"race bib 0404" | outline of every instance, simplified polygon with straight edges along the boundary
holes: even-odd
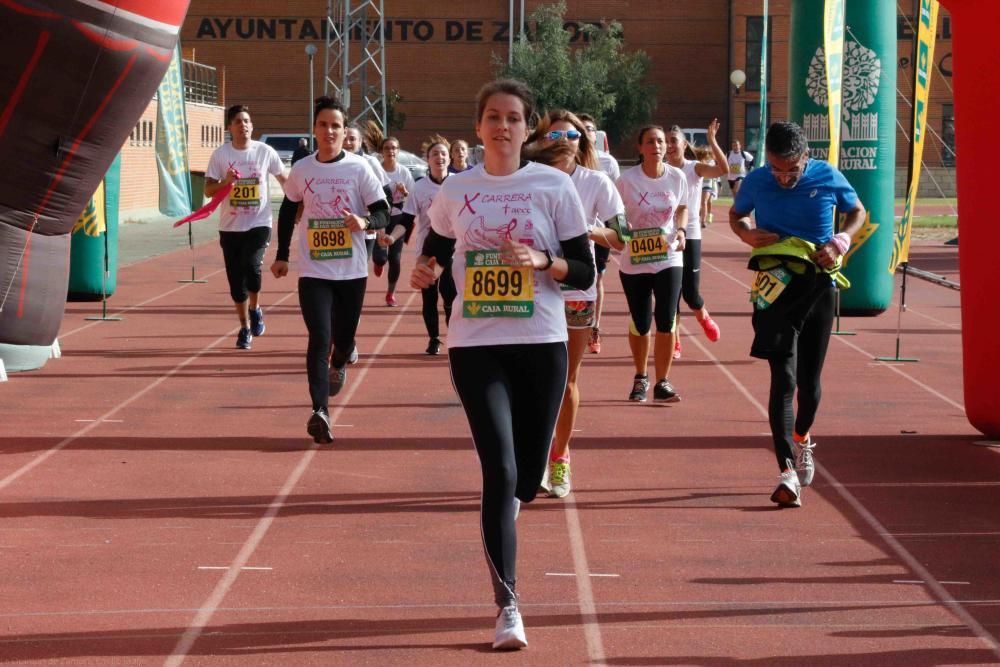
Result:
[[[669,250],[669,245],[666,234],[662,228],[654,227],[653,228],[633,229],[629,240],[630,260],[633,265],[664,261],[668,258]]]
[[[260,196],[260,183],[259,178],[255,177],[249,178],[240,178],[235,181],[229,199],[230,206],[237,208],[259,208],[261,199]]]
[[[532,317],[534,310],[534,280],[533,269],[529,267],[512,267],[502,261],[499,250],[475,250],[466,252],[465,280],[463,298],[463,317],[472,318],[499,317]]]
[[[758,310],[764,310],[772,306],[791,281],[792,275],[787,269],[778,266],[766,271],[757,271],[751,285],[750,301],[755,304]]]
[[[343,218],[333,218],[331,219],[309,219],[306,232],[310,259],[321,261],[349,258],[353,256],[352,232],[346,226]]]

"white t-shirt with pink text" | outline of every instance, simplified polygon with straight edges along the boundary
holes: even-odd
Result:
[[[687,178],[681,170],[663,163],[664,173],[658,178],[650,178],[643,173],[641,164],[625,170],[618,181],[617,186],[625,205],[626,216],[631,230],[631,237],[621,256],[620,271],[629,274],[656,273],[664,269],[683,266],[683,252],[677,250],[676,214],[679,207],[686,206],[688,199]]]
[[[302,159],[293,166],[285,185],[285,194],[291,201],[304,203],[303,215],[297,225],[298,273],[300,277],[310,277],[331,280],[346,280],[366,277],[368,273],[368,257],[364,231],[349,231],[342,219],[349,212],[364,217],[368,215],[368,206],[386,198],[383,189],[364,158],[345,152],[340,160],[329,163],[319,162],[317,153]]]
[[[587,234],[588,219],[570,177],[557,169],[535,163],[528,163],[509,176],[491,176],[481,164],[445,179],[429,210],[432,229],[439,235],[456,240],[452,269],[457,293],[448,335],[448,347],[455,347],[562,342],[567,340],[564,302],[559,285],[548,271],[537,271],[529,267],[512,267],[505,265],[499,255],[500,246],[508,239],[557,255],[561,252],[560,242]]]
[[[271,146],[251,139],[246,149],[236,149],[231,142],[219,146],[211,156],[205,173],[206,177],[218,181],[224,181],[230,168],[235,168],[240,176],[235,182],[228,198],[223,201],[220,207],[219,230],[230,232],[244,232],[256,227],[272,227],[272,217],[269,174],[277,176],[283,172],[283,165],[277,153]]]

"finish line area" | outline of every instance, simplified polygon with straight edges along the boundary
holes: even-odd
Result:
[[[335,443],[318,447],[306,435],[305,333],[292,280],[265,280],[262,296],[268,328],[249,351],[232,349],[236,333],[219,250],[215,241],[196,245],[193,257],[206,284],[177,284],[191,271],[192,251],[177,250],[124,266],[110,310],[121,322],[84,322],[100,304],[68,304],[59,340],[63,357],[0,385],[8,409],[0,427],[0,547],[6,565],[0,661],[31,664],[490,664],[515,659],[526,664],[691,665],[990,664],[1000,660],[1000,583],[995,576],[1000,504],[1000,448],[982,447],[963,410],[959,293],[931,283],[910,280],[902,323],[903,353],[921,359],[916,365],[874,361],[895,351],[897,303],[880,317],[841,320],[856,336],[833,336],[823,376],[823,401],[815,427],[817,474],[799,509],[778,510],[768,498],[777,474],[766,417],[768,364],[750,357],[747,248],[720,221],[704,230],[702,291],[723,338],[709,344],[686,307],[681,308],[682,355],[670,373],[681,403],[629,403],[632,367],[626,336],[628,315],[614,263],[608,269],[601,354],[586,354],[580,376],[581,406],[573,441],[573,492],[565,499],[540,498],[522,508],[519,520],[518,589],[530,646],[515,657],[490,649],[494,613],[479,532],[480,472],[464,415],[449,379],[446,355],[428,356],[417,291],[398,290],[399,308],[384,307],[384,278],[370,278],[358,340],[361,357],[330,407]],[[911,259],[916,266],[924,255],[957,264],[957,249],[914,243]],[[403,276],[414,261],[406,249]]]

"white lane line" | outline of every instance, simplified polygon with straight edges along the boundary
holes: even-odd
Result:
[[[238,332],[238,327],[216,339],[177,365],[169,371],[112,408],[92,422],[83,427],[72,435],[65,438],[52,447],[0,480],[0,491],[4,490],[15,481],[76,440],[82,437],[110,418],[172,377],[224,341],[229,340]],[[297,292],[290,292],[274,303],[279,304]]]
[[[228,570],[232,568],[229,566],[198,566],[197,569],[200,570]],[[261,571],[270,571],[274,569],[271,567],[262,567],[248,566],[244,566],[240,569],[244,570]]]
[[[893,583],[902,584],[915,584],[922,585],[926,583],[925,581],[921,580],[893,580]],[[950,581],[941,581],[940,584],[945,585],[970,585],[970,582]]]
[[[191,286],[191,284],[183,284],[144,301],[129,307],[110,313],[111,316],[118,316],[131,311],[138,309]],[[75,329],[65,332],[59,334],[59,340],[101,324],[101,321],[95,321],[88,324],[83,325]],[[224,271],[224,269],[219,269],[205,276],[206,279]]]
[[[882,365],[906,379],[936,397],[964,413],[965,411],[964,405],[954,401],[946,396],[897,367],[898,366],[883,363]],[[877,356],[852,343],[845,337],[839,336],[835,339],[849,347],[866,356],[870,359],[874,359]]]
[[[232,562],[229,569],[197,612],[171,653],[164,662],[165,667],[178,667],[182,663],[234,584],[241,571],[263,540],[278,513],[316,455],[320,445],[314,443],[304,454],[285,482],[281,489],[255,527]],[[331,423],[335,423],[356,392],[361,387],[374,359],[378,356],[402,321],[417,293],[412,291],[410,296],[385,332],[371,355],[366,355],[366,360],[356,379],[350,385],[343,399],[329,414]]]
[[[125,420],[115,419],[107,419],[103,420],[97,419],[76,419],[75,422],[86,423],[96,422],[100,421],[106,423],[121,423]]]
[[[877,534],[882,538],[891,551],[909,567],[912,572],[923,579],[933,595],[1000,658],[1000,642],[973,617],[964,608],[930,573],[881,523],[855,496],[828,471],[817,462],[816,471],[821,477],[825,477],[841,497],[868,525]],[[759,412],[764,419],[768,418],[767,410],[756,400],[750,392],[714,355],[698,338],[689,335],[689,339],[715,364]],[[843,342],[864,353],[864,351],[839,338]],[[927,387],[932,393],[937,393]]]
[[[563,577],[576,577],[581,576],[574,572],[570,573],[562,573],[546,572],[544,576]],[[620,574],[606,574],[592,573],[588,573],[585,575],[594,578],[606,577],[609,578],[617,578],[621,576]]]
[[[596,665],[606,665],[606,658],[592,588],[590,582],[590,573],[579,515],[574,496],[571,494],[564,499],[564,507],[570,546],[576,577],[578,602],[590,663]]]

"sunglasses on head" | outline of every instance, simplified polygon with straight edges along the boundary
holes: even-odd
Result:
[[[545,136],[550,140],[555,141],[561,138],[565,138],[569,140],[576,140],[581,137],[581,133],[576,130],[554,130],[547,132]]]

